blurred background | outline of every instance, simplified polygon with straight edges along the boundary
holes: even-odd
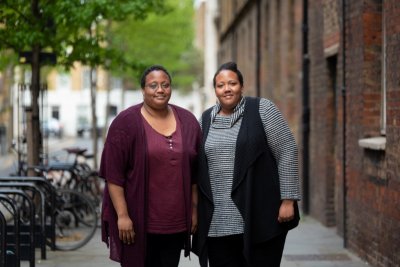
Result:
[[[163,64],[172,74],[173,93],[171,102],[191,110],[197,117],[216,102],[211,80],[218,66],[227,61],[236,61],[244,76],[245,95],[270,98],[279,107],[294,133],[300,152],[303,199],[301,203],[302,213],[309,215],[328,227],[333,227],[343,239],[343,246],[350,249],[372,266],[400,266],[400,260],[400,159],[400,57],[400,1],[396,0],[172,0],[30,0],[1,0],[0,5],[0,155],[4,157],[10,154],[12,145],[21,153],[26,153],[29,165],[45,163],[52,146],[64,140],[87,140],[95,156],[95,166],[109,125],[115,116],[125,108],[142,101],[139,80],[142,70],[152,64]]]

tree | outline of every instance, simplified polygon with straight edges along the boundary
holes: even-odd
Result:
[[[114,62],[121,60],[120,64],[126,63],[121,54],[106,45],[104,33],[104,21],[121,21],[128,17],[135,19],[144,18],[150,12],[163,12],[164,8],[163,0],[56,0],[52,1],[44,0],[1,0],[0,5],[0,51],[10,50],[18,54],[26,51],[27,61],[31,66],[32,75],[31,82],[31,105],[30,110],[27,114],[28,118],[28,165],[35,165],[39,163],[39,157],[41,150],[41,140],[38,98],[40,91],[40,67],[44,62],[44,53],[47,52],[57,58],[58,64],[70,68],[74,62],[79,61],[91,67],[102,65],[106,67],[108,62]],[[94,143],[97,149],[97,139],[95,138]]]
[[[163,64],[170,72],[173,77],[174,87],[186,91],[191,90],[192,84],[195,80],[199,80],[199,75],[201,72],[201,63],[200,56],[194,47],[194,8],[192,0],[166,0],[167,8],[165,14],[149,14],[145,20],[137,20],[130,18],[122,22],[113,23],[110,32],[111,47],[117,50],[124,52],[125,60],[136,63],[136,68],[125,70],[117,74],[137,81],[144,67],[154,64]]]

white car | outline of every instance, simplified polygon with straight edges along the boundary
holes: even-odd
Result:
[[[51,118],[47,121],[44,121],[43,124],[43,133],[44,137],[47,137],[52,136],[61,138],[63,133],[63,127],[61,123],[55,118]]]

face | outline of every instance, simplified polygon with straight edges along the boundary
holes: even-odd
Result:
[[[239,81],[236,73],[232,71],[228,70],[223,70],[219,72],[215,79],[216,83],[215,84],[215,93],[220,103],[223,110],[233,110],[240,101],[242,94],[243,88]]]
[[[164,72],[160,70],[156,70],[149,73],[146,77],[145,88],[142,88],[143,98],[145,103],[152,108],[157,109],[162,109],[167,107],[169,100],[171,96],[171,88],[170,81],[168,75]]]

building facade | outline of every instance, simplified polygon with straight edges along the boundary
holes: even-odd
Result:
[[[301,203],[303,211],[327,226],[336,227],[338,234],[343,237],[344,245],[373,266],[400,266],[400,226],[400,110],[400,20],[400,2],[396,0],[325,0],[218,0],[216,21],[218,48],[217,56],[218,65],[227,61],[236,61],[244,76],[245,94],[266,97],[274,101],[287,119],[299,145],[302,167],[303,199]]]

